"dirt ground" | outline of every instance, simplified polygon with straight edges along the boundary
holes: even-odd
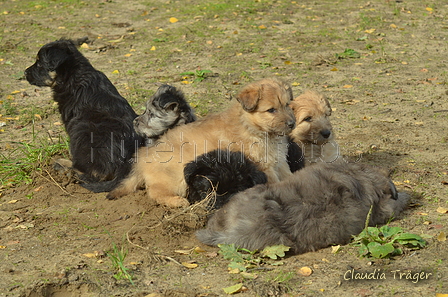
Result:
[[[61,38],[90,38],[81,50],[94,66],[105,73],[138,113],[142,113],[145,100],[156,91],[158,83],[169,83],[182,89],[200,116],[222,109],[244,84],[261,78],[276,76],[292,84],[295,96],[307,89],[317,90],[329,98],[333,108],[332,122],[343,154],[356,160],[387,168],[399,190],[412,194],[411,204],[402,216],[390,224],[412,233],[429,235],[428,247],[390,259],[373,259],[359,258],[355,247],[349,245],[334,254],[331,248],[283,259],[283,265],[264,264],[254,269],[256,279],[246,279],[240,274],[229,274],[228,263],[216,249],[200,244],[193,233],[205,224],[205,215],[196,209],[176,210],[159,206],[147,199],[144,190],[116,201],[106,201],[104,193],[94,194],[71,182],[49,164],[37,167],[28,183],[20,183],[17,176],[0,176],[0,296],[224,296],[224,288],[243,282],[244,289],[238,296],[434,296],[438,293],[448,294],[448,245],[444,234],[448,234],[448,213],[439,210],[448,207],[448,5],[442,1],[398,0],[366,1],[263,1],[200,1],[92,0],[4,1],[0,2],[0,146],[2,173],[8,164],[23,165],[24,148],[42,148],[67,139],[49,89],[30,86],[23,76],[24,69],[32,64],[39,48],[46,43]],[[131,273],[134,284],[125,279],[116,280],[111,260],[105,255],[114,245],[128,251],[124,263]],[[345,280],[352,269],[363,272],[383,271],[387,279]],[[408,272],[414,275],[421,272],[430,273],[428,279],[406,280]],[[302,276],[298,270],[305,266],[312,268],[312,275]]]

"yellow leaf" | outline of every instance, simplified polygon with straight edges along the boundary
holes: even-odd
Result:
[[[375,29],[367,29],[369,30],[365,30],[364,32],[370,34],[371,34],[377,30]]]
[[[150,50],[153,51],[157,50],[156,49],[155,45],[154,47],[153,45]]]
[[[336,245],[338,246],[333,246],[331,247],[332,251],[333,254],[334,252],[334,254],[338,252],[340,249],[340,245]]]
[[[184,262],[182,262],[182,265],[187,268],[192,269],[196,268],[197,266],[198,268],[198,264],[194,263]]]
[[[305,267],[301,267],[298,271],[298,275],[299,274],[303,276],[310,276],[312,273],[313,272],[311,268],[306,266],[303,266]]]
[[[190,82],[185,80],[180,83],[184,84],[189,84]]]
[[[61,26],[59,27],[57,28],[59,29],[65,29],[65,27]]]
[[[6,249],[6,246],[0,246],[0,249]]]
[[[16,91],[11,92],[12,95],[20,93],[20,91],[18,90],[14,90]]]
[[[337,71],[339,70],[335,67],[331,69],[329,70],[331,71]]]
[[[84,49],[89,49],[89,47],[87,43],[83,43],[80,47]]]
[[[436,297],[448,297],[448,294],[438,293],[436,293]]]
[[[292,86],[298,86],[301,84],[298,82],[294,82],[293,81]]]
[[[268,28],[264,25],[261,25],[257,27],[260,29],[264,29]]]
[[[42,117],[38,114],[33,115],[35,116],[35,118],[39,119],[37,120],[42,120]]]
[[[199,247],[195,247],[194,250],[196,253],[204,253],[207,252],[203,249]]]
[[[448,208],[440,207],[438,207],[436,211],[439,213],[444,214],[448,213]]]
[[[284,64],[286,65],[290,65],[291,63],[291,61],[285,61]]]
[[[390,27],[392,28],[396,28],[398,27],[394,24],[391,24]]]
[[[174,23],[178,22],[178,19],[174,17],[172,17],[169,19],[170,23]]]
[[[11,200],[6,203],[10,204],[14,204],[18,202],[18,200]]]
[[[119,70],[115,70],[111,73],[114,74],[119,74]]]
[[[441,242],[442,242],[446,241],[447,237],[445,233],[446,232],[441,231],[439,235],[437,236],[437,240]]]
[[[426,7],[427,12],[428,11],[431,12],[434,10],[432,8],[428,7]]]
[[[94,253],[84,253],[86,254],[81,254],[84,256],[90,258],[96,258],[97,255]]]
[[[189,255],[190,254],[192,250],[191,249],[189,250],[175,250],[174,252],[185,255]]]
[[[129,53],[124,55],[125,57],[129,57],[133,55]]]
[[[354,86],[352,85],[344,85],[343,88],[351,88]]]
[[[228,269],[230,274],[239,274],[240,272],[241,271],[237,268],[231,269],[230,268]]]

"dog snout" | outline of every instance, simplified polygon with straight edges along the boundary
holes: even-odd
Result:
[[[323,130],[319,133],[325,138],[329,138],[331,134],[331,131],[327,129]]]
[[[294,129],[296,124],[296,123],[295,119],[292,119],[287,122],[287,126],[291,129]]]

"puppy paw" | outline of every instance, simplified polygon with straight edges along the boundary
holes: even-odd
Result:
[[[189,204],[188,200],[182,197],[178,196],[173,196],[171,197],[165,197],[158,199],[157,200],[158,203],[161,204],[165,205],[169,207],[176,208],[185,207],[189,206]]]
[[[106,199],[111,200],[117,200],[118,198],[118,197],[114,195],[110,192],[106,195]]]

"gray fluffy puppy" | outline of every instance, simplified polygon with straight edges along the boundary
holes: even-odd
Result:
[[[187,102],[183,93],[179,90],[172,86],[164,84],[165,85],[160,86],[156,92],[146,103],[146,108],[145,112],[134,119],[134,130],[140,135],[146,138],[146,145],[149,146],[155,143],[156,140],[168,130],[174,127],[192,122],[196,120],[196,117],[193,110]]]
[[[396,216],[406,207],[409,196],[404,193],[398,193],[391,180],[377,168],[361,164],[341,163],[320,163],[298,171],[288,179],[275,184],[256,186],[233,196],[228,203],[211,217],[206,228],[195,233],[199,240],[207,245],[234,244],[238,247],[251,250],[262,249],[267,246],[282,244],[291,247],[292,252],[298,254],[321,249],[333,244],[348,244],[353,235],[357,235],[363,230],[368,213],[372,205],[372,211],[369,226],[386,223],[390,218]]]

